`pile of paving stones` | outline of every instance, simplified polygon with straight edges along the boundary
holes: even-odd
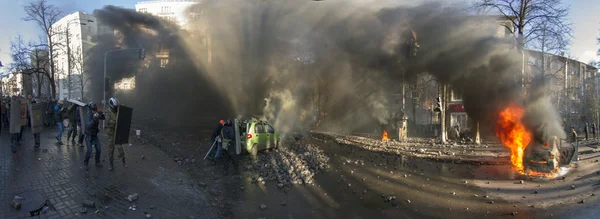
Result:
[[[314,184],[314,176],[321,173],[329,167],[328,163],[330,158],[320,149],[318,145],[311,143],[310,139],[299,134],[289,134],[284,137],[278,150],[263,153],[259,153],[256,157],[252,157],[244,160],[242,164],[246,171],[250,171],[253,183],[264,183],[268,181],[276,181],[279,188],[293,184]]]

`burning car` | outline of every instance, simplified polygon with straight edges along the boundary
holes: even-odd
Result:
[[[523,157],[523,161],[525,168],[525,174],[532,175],[531,172],[550,173],[557,171],[560,166],[569,165],[575,154],[576,147],[569,143],[562,143],[562,140],[555,136],[552,138],[550,143],[540,143],[540,141],[533,141],[527,146]]]

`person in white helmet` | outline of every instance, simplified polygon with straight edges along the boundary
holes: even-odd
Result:
[[[109,99],[109,105],[110,109],[106,112],[108,127],[107,132],[108,136],[109,154],[108,153],[110,163],[108,164],[110,165],[108,170],[111,171],[114,169],[114,152],[116,147],[118,151],[118,158],[121,159],[124,167],[127,167],[124,151],[122,145],[115,145],[115,137],[117,125],[117,115],[119,107],[119,101],[113,97]]]

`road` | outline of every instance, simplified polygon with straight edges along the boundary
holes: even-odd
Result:
[[[382,142],[376,139],[327,133],[313,133],[292,137],[280,150],[259,153],[259,157],[234,156],[240,166],[235,172],[234,168],[224,169],[226,162],[221,161],[216,165],[201,160],[208,148],[208,130],[196,132],[174,132],[143,130],[141,139],[133,138],[126,151],[130,164],[126,170],[118,165],[115,172],[92,168],[87,172],[81,169],[84,149],[69,145],[57,146],[53,139],[54,130],[48,130],[42,134],[42,149],[33,149],[29,132],[25,133],[25,142],[16,154],[10,152],[7,133],[2,133],[0,140],[6,147],[0,148],[0,155],[3,159],[1,184],[3,200],[11,200],[14,195],[24,191],[36,191],[49,198],[51,206],[41,218],[140,218],[149,213],[155,218],[262,218],[528,218],[595,218],[600,204],[596,195],[600,179],[598,161],[600,154],[593,144],[581,147],[579,167],[570,170],[565,176],[550,180],[538,180],[522,179],[511,171],[506,161],[506,152],[498,145],[482,146],[456,145],[435,145],[424,139],[402,143]],[[1,218],[19,218],[26,214],[5,205],[0,210]],[[82,202],[88,199],[95,201],[98,206],[84,214],[80,213]],[[139,193],[139,200],[131,203],[124,198],[131,193]],[[106,135],[100,134],[103,145],[103,161],[106,166]],[[300,175],[302,184],[289,183],[290,175]],[[320,172],[316,166],[322,164],[324,168]],[[128,209],[135,204],[137,211]]]

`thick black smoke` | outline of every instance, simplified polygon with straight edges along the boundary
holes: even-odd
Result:
[[[125,77],[129,71],[125,66],[138,70],[136,74],[143,74],[144,86],[137,87],[132,96],[146,95],[137,104],[163,103],[152,98],[156,95],[162,100],[170,97],[164,93],[179,92],[180,104],[159,104],[156,109],[187,107],[196,109],[199,102],[223,99],[224,104],[201,111],[209,115],[222,113],[217,108],[229,108],[231,116],[257,116],[273,120],[276,126],[283,129],[296,128],[305,129],[312,126],[318,117],[322,122],[321,126],[337,127],[347,131],[387,123],[390,113],[399,110],[390,107],[390,93],[397,93],[403,82],[412,81],[421,74],[431,74],[441,83],[446,83],[463,96],[465,107],[470,118],[481,121],[482,126],[493,127],[499,111],[510,103],[525,104],[526,111],[549,116],[550,120],[542,121],[528,114],[527,121],[532,128],[549,127],[560,127],[559,119],[543,93],[536,92],[527,100],[521,99],[521,89],[517,82],[521,71],[521,55],[506,40],[494,36],[500,25],[495,18],[475,17],[458,10],[433,3],[415,6],[389,5],[358,1],[285,1],[281,2],[232,0],[226,1],[208,0],[192,7],[188,10],[189,20],[184,31],[151,16],[113,7],[108,7],[95,13],[100,20],[119,31],[121,37],[104,44],[110,47],[121,45],[129,47],[160,45],[172,50],[170,57],[176,60],[169,70],[160,69],[151,61],[149,67],[120,63],[113,77]],[[412,29],[416,33],[420,46],[417,57],[407,60],[407,37]],[[565,136],[560,129],[543,128],[548,135]],[[168,84],[173,80],[181,80],[176,83]]]
[[[112,52],[107,55],[107,75],[110,87],[107,97],[116,96],[123,104],[134,108],[134,120],[152,125],[169,125],[166,127],[197,127],[201,125],[212,128],[218,120],[232,114],[225,101],[218,92],[208,81],[203,78],[203,74],[194,64],[185,50],[185,45],[181,39],[179,27],[171,23],[148,14],[138,13],[132,10],[111,6],[93,12],[101,25],[96,45],[89,53],[88,70],[94,83],[88,85],[89,98],[98,102],[103,99],[103,68],[105,51],[130,48],[145,48],[147,57],[140,61],[139,50],[131,50]],[[135,77],[135,90],[119,90],[114,88],[115,84],[123,79]],[[169,61],[168,65],[162,67],[158,56],[163,55],[168,51]]]

